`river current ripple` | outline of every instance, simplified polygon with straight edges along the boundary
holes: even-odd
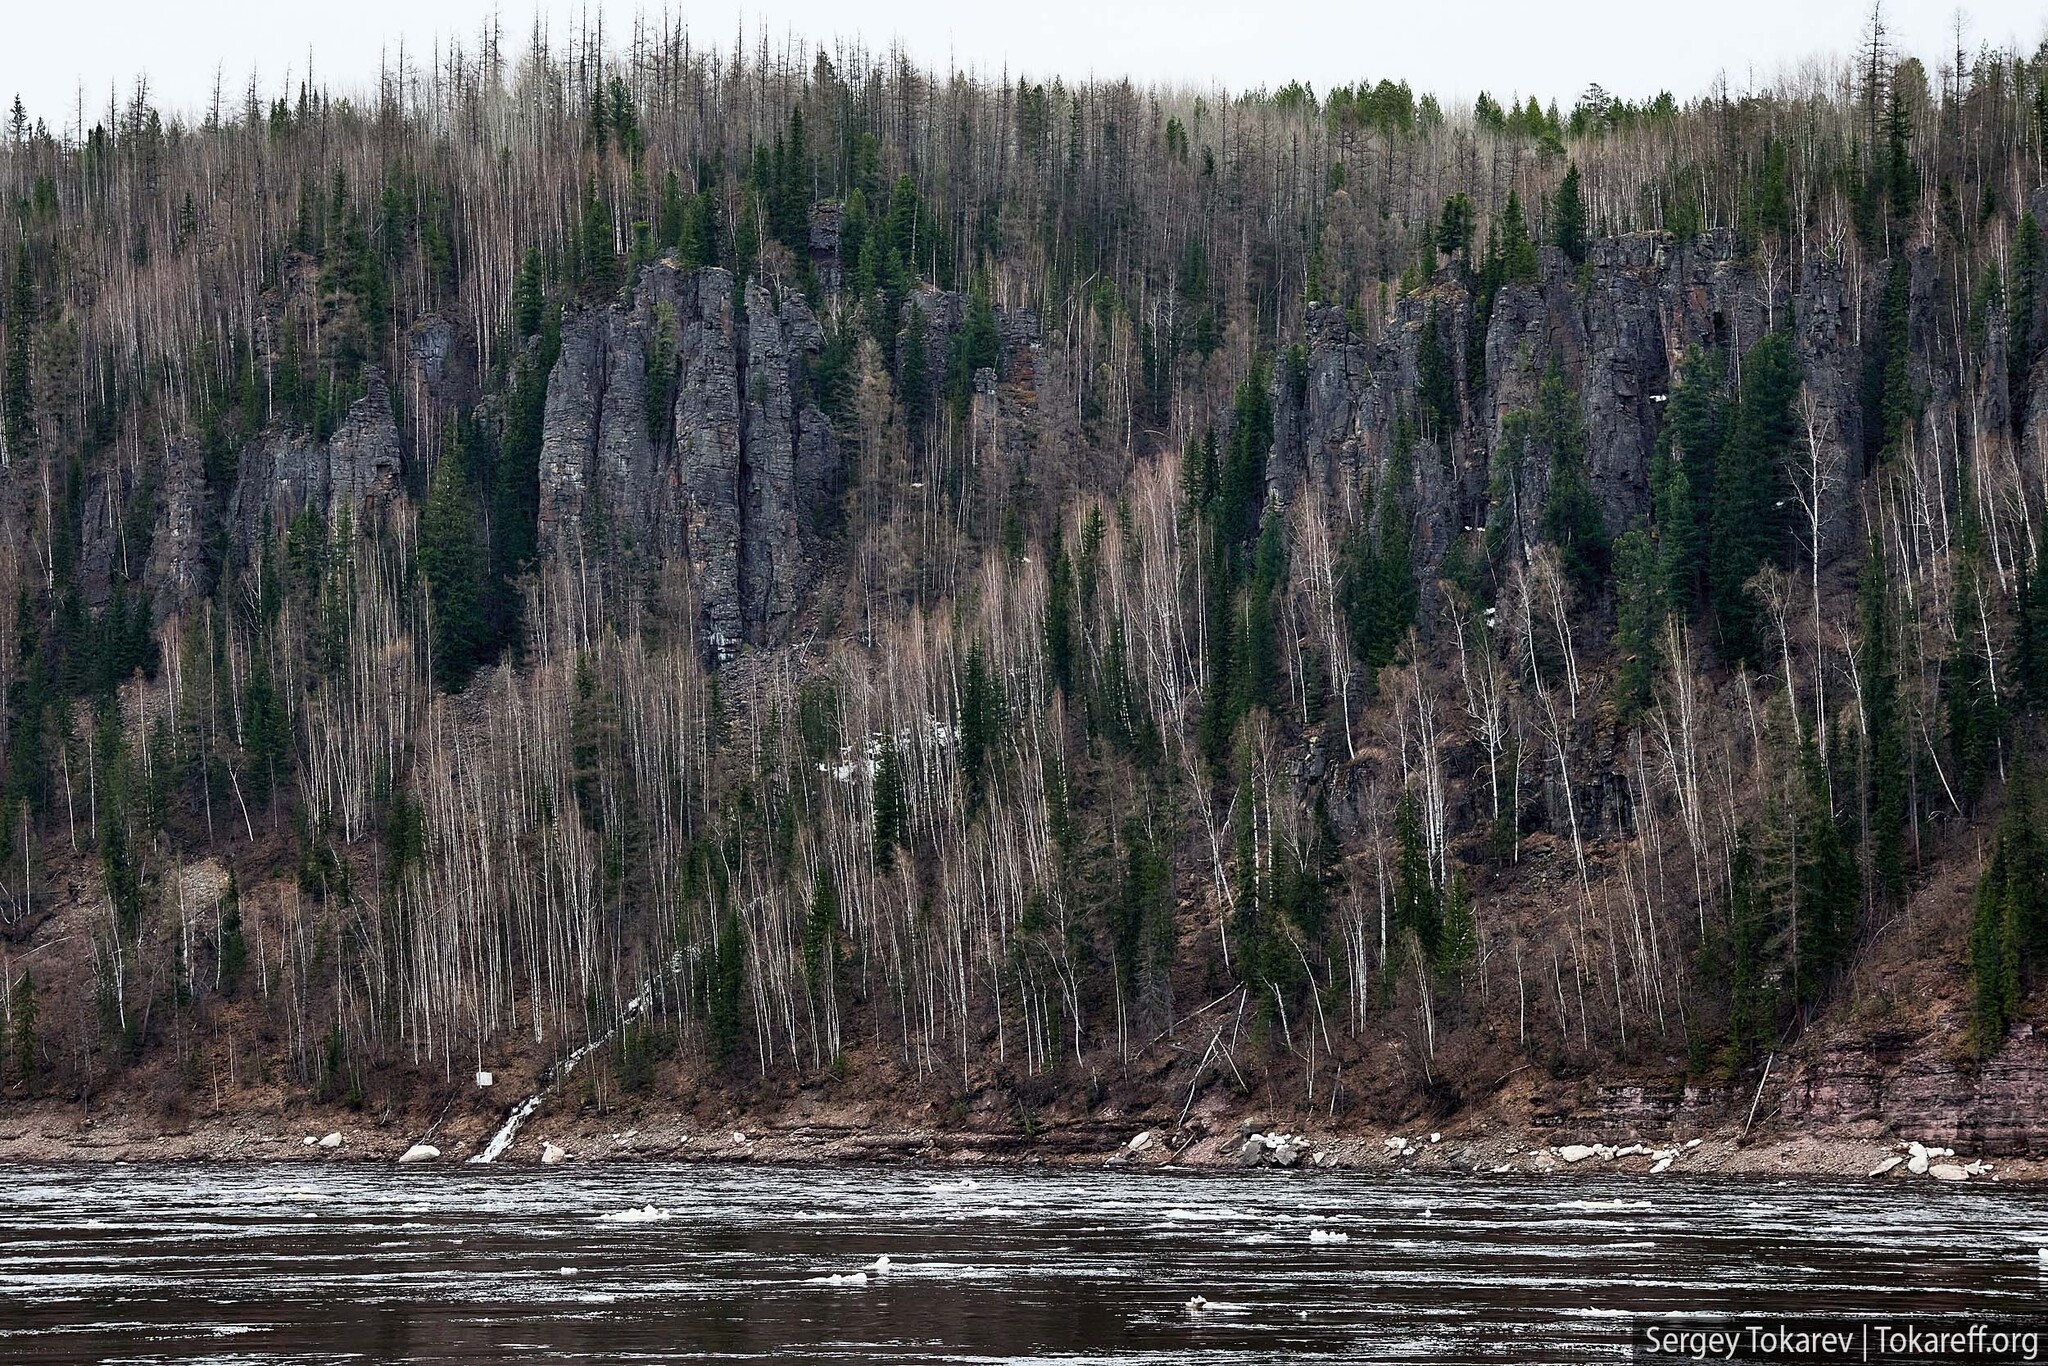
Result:
[[[2048,1191],[1911,1184],[1322,1174],[1217,1176],[1137,1172],[618,1165],[524,1170],[323,1165],[11,1167],[0,1171],[0,1360],[46,1362],[550,1361],[784,1361],[930,1363],[1596,1362],[1628,1359],[1631,1316],[1638,1314],[2038,1314],[2048,1303],[2037,1249],[2048,1246]]]

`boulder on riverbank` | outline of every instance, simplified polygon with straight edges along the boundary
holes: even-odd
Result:
[[[437,1160],[441,1155],[439,1148],[425,1143],[416,1143],[408,1148],[398,1159],[400,1164],[412,1164]]]
[[[1282,1133],[1271,1134],[1251,1133],[1238,1150],[1237,1163],[1243,1167],[1275,1167],[1289,1170],[1299,1167],[1315,1153],[1321,1160],[1311,1161],[1309,1165],[1320,1166],[1330,1165],[1328,1158],[1304,1136]]]

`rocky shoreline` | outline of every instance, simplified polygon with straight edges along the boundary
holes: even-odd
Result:
[[[712,1127],[682,1116],[642,1116],[627,1124],[541,1122],[495,1160],[499,1166],[606,1165],[657,1162],[759,1164],[773,1166],[879,1165],[1100,1167],[1316,1178],[1337,1174],[1574,1177],[1623,1175],[1652,1180],[1703,1176],[1877,1181],[1934,1186],[2048,1182],[2048,1161],[2025,1157],[1995,1158],[1904,1137],[1821,1131],[1743,1135],[1737,1127],[1614,1143],[1477,1123],[1432,1132],[1266,1127],[1258,1119],[1142,1127],[1093,1122],[1048,1125],[1030,1133],[848,1122],[843,1118],[788,1124],[729,1118]],[[0,1163],[327,1162],[455,1165],[482,1151],[490,1135],[471,1123],[421,1131],[339,1110],[266,1118],[208,1117],[170,1124],[120,1115],[84,1116],[62,1106],[0,1120]]]

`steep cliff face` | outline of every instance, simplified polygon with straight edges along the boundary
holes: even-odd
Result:
[[[740,587],[742,528],[739,491],[742,468],[740,382],[732,277],[726,271],[713,269],[696,273],[691,290],[678,289],[679,363],[673,422],[675,459],[670,472],[682,512],[681,534],[676,543],[688,554],[699,600],[701,638],[708,656],[725,657],[743,640]]]
[[[403,453],[387,382],[381,370],[365,370],[365,393],[351,404],[341,424],[326,442],[314,441],[302,432],[269,432],[242,456],[226,520],[238,550],[244,557],[262,546],[265,534],[277,535],[294,519],[309,511],[327,525],[344,509],[359,510],[398,495],[402,482]],[[170,492],[170,510],[188,515],[201,495],[188,476],[197,466],[187,461],[186,474]],[[173,533],[167,553],[189,559],[189,542],[182,538],[175,520],[166,529]],[[172,581],[190,581],[191,571],[167,561],[166,571]]]
[[[600,418],[605,392],[607,321],[605,314],[586,313],[563,322],[560,353],[550,375],[539,463],[538,538],[542,555],[582,558],[587,550],[585,521],[592,473],[591,466],[600,435]]]
[[[1645,232],[1592,242],[1584,268],[1575,270],[1556,249],[1543,248],[1536,282],[1503,284],[1494,300],[1483,337],[1484,375],[1466,373],[1473,300],[1452,273],[1399,302],[1376,341],[1358,336],[1337,307],[1307,306],[1300,371],[1274,375],[1275,440],[1267,471],[1270,490],[1283,501],[1307,480],[1358,484],[1383,479],[1404,416],[1415,421],[1422,332],[1432,324],[1458,400],[1460,422],[1419,442],[1435,458],[1411,461],[1408,500],[1416,516],[1419,556],[1434,564],[1461,528],[1492,515],[1534,542],[1550,474],[1536,463],[1514,472],[1512,507],[1489,508],[1492,468],[1515,414],[1535,409],[1542,380],[1554,365],[1565,378],[1584,428],[1587,472],[1609,531],[1618,534],[1650,512],[1649,475],[1671,386],[1691,352],[1718,348],[1735,358],[1789,315],[1808,393],[1796,416],[1819,455],[1794,481],[1804,488],[1817,474],[1824,490],[1820,546],[1825,562],[1854,542],[1855,502],[1847,489],[1861,471],[1863,330],[1870,304],[1837,256],[1811,251],[1797,265],[1740,255],[1733,232],[1718,229],[1688,241]],[[1926,353],[1935,331],[1921,274],[1914,274],[1912,330],[1916,370],[1932,384]],[[2007,412],[2001,384],[1980,400],[1988,414]]]
[[[1813,1127],[1867,1127],[1880,1132],[1891,1125],[1909,1125],[1912,1136],[1992,1154],[2037,1156],[2048,1151],[2048,1037],[2036,1025],[2020,1025],[1997,1053],[1975,1065],[1962,1064],[1919,1030],[1870,1033],[1831,1039],[1802,1064],[1789,1086],[1785,1105],[1791,1117]]]
[[[802,293],[752,279],[737,289],[730,273],[715,267],[685,273],[665,262],[644,270],[629,301],[577,313],[563,323],[561,352],[549,379],[539,470],[539,537],[542,556],[608,568],[628,583],[669,561],[688,564],[698,600],[700,636],[708,658],[727,658],[741,642],[763,645],[781,640],[811,577],[843,483],[837,440],[827,416],[806,395],[805,362],[826,340]]]
[[[742,517],[741,612],[750,640],[779,639],[796,607],[798,592],[808,573],[800,527],[798,466],[805,419],[808,415],[813,442],[829,428],[815,408],[800,401],[804,355],[819,351],[826,339],[801,294],[749,281],[746,288],[747,333],[742,434]],[[806,462],[815,476],[831,462],[814,451]]]
[[[206,537],[211,518],[212,500],[205,481],[202,456],[193,442],[180,440],[167,451],[163,498],[144,581],[149,591],[154,613],[160,620],[207,593],[212,586],[206,558]]]

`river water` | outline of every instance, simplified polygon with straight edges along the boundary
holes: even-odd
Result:
[[[523,1170],[332,1165],[0,1168],[0,1360],[45,1362],[498,1360],[979,1362],[1571,1362],[1627,1360],[1630,1315],[1645,1312],[1900,1314],[1919,1312],[2036,1313],[2045,1303],[2037,1248],[2048,1246],[2048,1192],[1984,1187],[1644,1179],[1148,1173],[622,1165]],[[886,1254],[891,1269],[847,1279]]]

